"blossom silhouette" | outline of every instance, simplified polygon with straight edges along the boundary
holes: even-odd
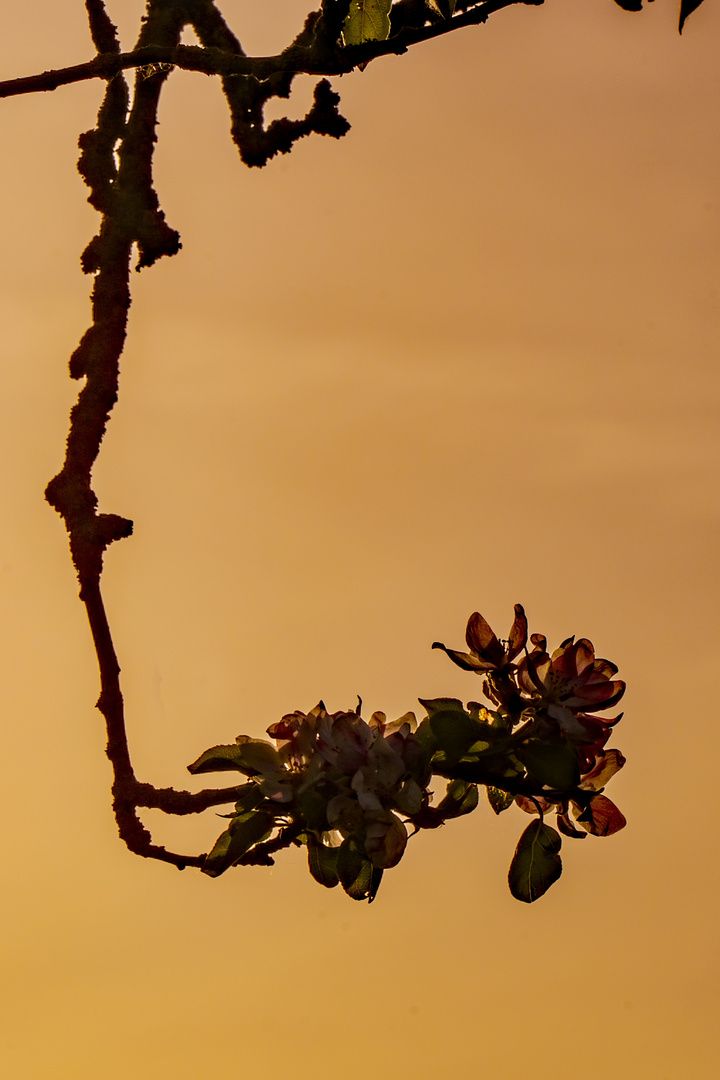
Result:
[[[626,688],[613,662],[597,657],[589,639],[569,637],[550,655],[544,634],[530,635],[523,607],[517,603],[507,641],[500,640],[482,615],[475,611],[466,628],[467,654],[436,643],[458,667],[481,675],[489,705],[450,698],[418,699],[428,714],[419,726],[411,711],[391,722],[379,711],[365,721],[358,709],[330,713],[322,701],[307,713],[293,711],[266,729],[271,741],[240,735],[232,745],[212,747],[188,768],[194,773],[234,769],[247,776],[247,783],[230,790],[237,801],[228,826],[205,859],[202,869],[212,877],[239,863],[268,861],[274,852],[291,844],[306,846],[311,875],[326,888],[340,885],[353,899],[373,901],[385,871],[401,862],[410,836],[473,812],[479,804],[478,787],[484,785],[494,813],[506,811],[513,803],[538,818],[522,834],[508,873],[511,892],[527,903],[540,897],[561,874],[560,833],[573,838],[611,835],[626,826],[624,815],[604,794],[605,785],[626,761],[618,750],[604,748],[618,719],[596,715],[618,703]],[[449,780],[444,797],[433,806],[432,777]],[[544,815],[555,812],[558,832],[545,822]]]
[[[466,670],[482,673],[502,670],[509,667],[526,645],[528,629],[526,616],[522,605],[516,604],[514,609],[515,615],[507,641],[501,642],[482,615],[476,612],[469,618],[466,630],[466,641],[471,653],[465,653],[450,649],[440,642],[433,643],[432,649],[442,649],[456,665]]]

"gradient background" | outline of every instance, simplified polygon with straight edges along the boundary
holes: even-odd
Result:
[[[472,29],[334,81],[353,131],[340,142],[314,137],[259,172],[243,168],[229,139],[226,106],[214,79],[175,71],[164,94],[155,179],[170,224],[182,231],[183,253],[137,276],[120,398],[95,476],[102,509],[134,518],[136,535],[108,552],[104,582],[123,673],[133,757],[140,780],[197,788],[184,767],[209,745],[262,731],[285,712],[315,704],[402,713],[420,696],[478,696],[479,683],[429,647],[435,638],[460,647],[468,614],[477,608],[505,636],[515,602],[524,602],[534,631],[589,636],[630,684],[616,740],[629,764],[608,790],[630,819],[628,829],[610,840],[564,841],[564,878],[533,908],[511,899],[505,874],[525,817],[516,808],[496,820],[484,801],[475,815],[414,841],[370,908],[314,884],[299,851],[282,854],[275,869],[233,870],[217,881],[130,856],[115,835],[94,658],[61,524],[41,495],[61,461],[69,409],[79,388],[67,378],[67,358],[88,323],[88,287],[77,258],[98,224],[75,169],[77,134],[94,125],[100,82],[1,102],[1,442],[2,774],[0,1057],[11,1080],[188,1080],[215,1074],[355,1080],[465,1075],[542,1080],[713,1080],[718,1074],[717,616],[720,183],[720,9],[706,2],[677,37],[675,0],[630,15],[608,0],[551,0],[542,8],[517,6]],[[84,4],[26,0],[4,13],[0,53],[3,79],[90,58]],[[308,8],[298,0],[226,0],[220,6],[250,53],[280,50]],[[188,852],[207,849],[222,825],[212,813],[182,821],[146,814],[158,841]],[[142,0],[109,0],[126,48],[134,42]],[[303,114],[311,90],[304,81],[289,108]]]

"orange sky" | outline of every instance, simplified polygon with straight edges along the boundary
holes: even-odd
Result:
[[[717,625],[720,182],[720,11],[709,1],[676,33],[676,3],[664,0],[633,16],[607,0],[553,0],[497,14],[489,23],[333,81],[353,130],[341,142],[314,137],[259,172],[243,168],[229,139],[226,107],[214,79],[175,71],[163,102],[155,179],[170,224],[182,232],[183,252],[136,277],[120,398],[95,476],[102,510],[132,517],[136,535],[108,552],[104,582],[123,672],[133,757],[140,780],[197,788],[184,767],[210,744],[261,733],[285,712],[317,703],[402,714],[424,696],[478,697],[480,685],[429,648],[436,638],[458,647],[473,609],[505,635],[516,601],[553,644],[573,633],[590,637],[629,683],[616,739],[629,764],[608,790],[630,821],[617,837],[564,845],[564,878],[533,907],[516,903],[507,891],[506,870],[526,817],[516,808],[496,820],[489,808],[414,840],[370,908],[313,883],[300,852],[284,853],[274,869],[233,870],[217,880],[131,857],[115,836],[95,663],[61,524],[41,495],[60,464],[74,385],[66,361],[88,322],[87,286],[77,258],[98,224],[75,169],[77,133],[94,125],[99,82],[0,103],[1,278],[2,660],[3,977],[0,986],[0,1057],[11,1080],[187,1080],[217,1074],[322,1080],[464,1075],[541,1080],[715,1080],[718,1066],[717,838],[713,764],[720,748],[713,692],[720,638]],[[0,52],[3,79],[91,58],[83,4],[28,0],[5,15]],[[281,49],[307,9],[295,0],[226,0],[220,6],[250,53]],[[212,812],[195,821],[146,816],[160,843],[204,851],[220,829]],[[127,48],[136,34],[141,0],[109,0]],[[309,90],[299,83],[293,115],[304,112]]]

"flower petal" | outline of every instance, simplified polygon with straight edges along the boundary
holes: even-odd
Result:
[[[528,631],[527,619],[522,605],[516,604],[514,607],[515,617],[510,632],[507,644],[507,660],[511,661],[520,653],[527,643]]]
[[[625,757],[616,749],[611,749],[599,754],[591,771],[582,777],[580,787],[586,790],[599,791],[605,787],[608,782],[626,763]]]
[[[432,649],[442,649],[454,663],[464,670],[478,672],[486,672],[494,669],[496,665],[486,661],[473,654],[464,653],[450,649],[440,642],[433,642]]]
[[[605,836],[613,834],[624,828],[626,824],[625,817],[613,802],[603,795],[599,794],[593,797],[587,807],[583,809],[573,802],[573,806],[577,822],[591,834],[597,836]]]
[[[475,612],[471,616],[466,627],[466,640],[468,647],[482,659],[494,667],[503,665],[505,657],[504,649],[487,622],[479,613]]]

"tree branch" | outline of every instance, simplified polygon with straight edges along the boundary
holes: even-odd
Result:
[[[361,45],[344,46],[327,38],[314,39],[311,45],[292,44],[280,54],[262,57],[250,57],[223,48],[180,45],[169,46],[156,44],[144,45],[128,53],[104,52],[87,62],[30,76],[0,82],[0,98],[54,90],[65,85],[96,78],[111,79],[124,70],[164,63],[189,71],[222,76],[249,75],[261,80],[283,73],[335,76],[344,74],[381,56],[402,54],[412,46],[486,21],[491,14],[519,3],[539,7],[545,0],[485,0],[450,18],[419,27],[405,27],[385,41],[367,42]]]
[[[540,5],[544,0],[460,0],[451,19],[422,18],[423,25],[403,25],[386,41],[345,47],[339,33],[348,5],[341,0],[323,0],[321,11],[311,13],[295,41],[278,56],[248,58],[211,0],[150,0],[135,50],[122,54],[115,28],[106,13],[103,0],[86,0],[92,40],[99,54],[90,62],[0,84],[0,98],[46,90],[97,77],[108,81],[95,128],[81,135],[79,170],[90,190],[89,201],[102,215],[100,229],[82,254],[82,270],[94,276],[91,325],[70,359],[70,376],[86,381],[72,410],[64,465],[47,487],[46,498],[64,519],[99,664],[101,690],[97,704],[107,728],[107,754],[113,769],[113,805],[119,834],[131,852],[178,866],[203,866],[206,855],[184,856],[156,844],[137,814],[140,808],[157,809],[169,814],[188,815],[238,801],[245,785],[192,793],[139,782],[135,777],[128,746],[118,662],[99,585],[105,549],[114,541],[132,534],[132,521],[115,514],[97,513],[98,501],[92,487],[92,472],[118,392],[119,360],[125,341],[130,300],[130,261],[133,244],[138,249],[138,270],[180,250],[179,234],[167,225],[153,185],[152,167],[159,98],[171,66],[221,76],[232,119],[232,135],[246,164],[262,165],[277,152],[287,152],[298,138],[313,132],[340,137],[349,125],[337,112],[337,98],[326,79],[316,85],[314,104],[303,120],[276,120],[265,129],[262,108],[271,97],[288,97],[295,74],[339,75],[382,55],[403,53],[413,45],[487,20],[490,14],[517,3]],[[272,853],[299,841],[300,825],[281,826],[275,838],[258,843],[238,863],[272,865]],[[180,46],[181,31],[190,22],[202,45]],[[132,108],[123,70],[149,68],[137,74]],[[486,782],[512,790],[493,777]]]

